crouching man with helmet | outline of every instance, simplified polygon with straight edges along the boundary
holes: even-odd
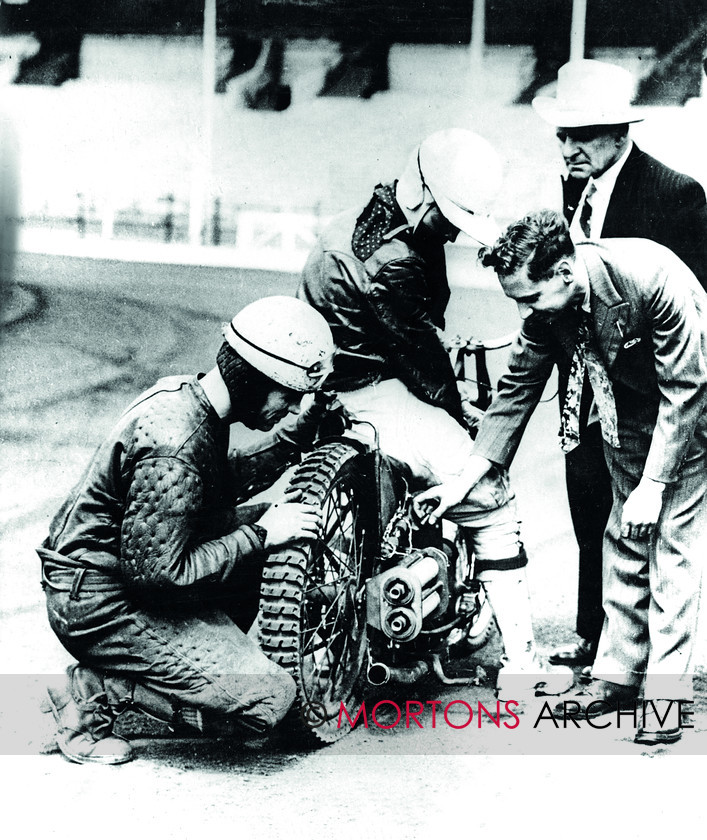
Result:
[[[137,708],[163,720],[207,731],[265,731],[282,719],[295,697],[295,684],[288,674],[266,658],[246,632],[255,615],[263,552],[318,533],[320,511],[296,501],[238,508],[236,504],[269,485],[288,464],[295,462],[312,424],[306,413],[250,450],[229,454],[229,425],[235,422],[269,432],[289,413],[298,414],[303,393],[318,390],[329,372],[334,348],[330,330],[322,316],[298,299],[277,296],[259,300],[244,308],[225,329],[215,368],[204,375],[162,378],[127,409],[52,522],[48,537],[39,550],[50,626],[77,663],[69,667],[66,680],[48,689],[49,706],[58,726],[57,743],[67,759],[80,763],[120,764],[134,757],[130,744],[112,732],[115,718],[124,708]]]

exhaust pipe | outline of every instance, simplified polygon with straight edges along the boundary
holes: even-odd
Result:
[[[390,668],[385,664],[378,662],[370,663],[367,673],[368,682],[373,685],[380,686],[387,684],[390,679]]]
[[[380,662],[375,662],[370,665],[367,672],[367,680],[373,685],[381,686],[386,684],[390,681],[406,684],[412,684],[430,672],[430,666],[428,662],[420,660],[413,665],[408,667],[390,667]]]

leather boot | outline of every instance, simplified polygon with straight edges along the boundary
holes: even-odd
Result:
[[[60,687],[47,687],[49,706],[57,724],[57,745],[67,759],[80,764],[89,763],[112,765],[126,763],[134,757],[133,749],[127,741],[111,732],[117,714],[109,703],[102,676],[96,671],[81,665],[73,665],[68,668],[66,683]]]

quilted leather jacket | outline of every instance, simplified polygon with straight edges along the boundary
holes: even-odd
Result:
[[[48,538],[38,552],[41,558],[60,563],[63,556],[78,564],[117,573],[126,583],[143,587],[182,587],[226,581],[241,557],[263,548],[259,535],[248,523],[239,525],[236,503],[272,483],[278,470],[296,459],[294,447],[273,439],[258,448],[260,470],[243,454],[228,457],[229,424],[218,418],[196,377],[167,377],[139,397],[124,414],[52,522]],[[274,459],[273,449],[283,450]]]
[[[394,197],[394,183],[377,187],[371,200],[362,213],[348,212],[337,217],[324,233],[306,263],[298,296],[320,311],[328,321],[338,350],[333,371],[326,383],[332,390],[349,391],[389,378],[399,378],[419,399],[447,410],[455,419],[462,420],[461,404],[449,358],[440,341],[438,330],[444,329],[444,312],[450,296],[447,279],[443,244],[433,238],[413,233]]]

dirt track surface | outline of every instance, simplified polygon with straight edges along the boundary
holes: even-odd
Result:
[[[371,836],[417,836],[428,830],[494,831],[504,835],[533,826],[538,833],[564,826],[578,837],[595,835],[597,823],[583,792],[601,787],[600,809],[610,821],[609,836],[642,837],[668,828],[675,802],[697,802],[696,754],[707,752],[704,724],[673,748],[645,748],[633,744],[631,727],[576,731],[543,724],[542,733],[532,726],[537,716],[528,713],[514,730],[488,722],[459,729],[447,726],[358,730],[333,746],[309,753],[282,738],[242,744],[221,740],[174,740],[162,729],[135,718],[122,724],[139,751],[139,760],[120,769],[69,765],[59,755],[38,755],[51,744],[51,724],[37,706],[47,677],[61,672],[70,659],[47,628],[33,547],[43,539],[51,515],[122,408],[159,375],[207,369],[215,355],[223,315],[250,297],[292,289],[289,277],[217,270],[200,272],[198,287],[186,269],[119,265],[23,256],[16,277],[37,300],[33,313],[5,331],[2,353],[5,405],[2,416],[3,468],[12,485],[3,493],[0,612],[2,635],[2,768],[7,778],[8,826],[15,818],[26,835],[73,836],[77,830],[118,837],[130,832],[159,837],[191,837],[228,829],[250,837]],[[542,426],[556,423],[556,405],[543,406],[517,462],[514,477],[523,516],[538,637],[545,648],[569,639],[574,605],[576,558],[561,490],[561,458]],[[495,294],[454,290],[459,330],[481,332],[493,312],[494,334],[506,332],[512,314]],[[429,682],[388,696],[404,706],[405,699],[478,702],[495,709],[490,684],[459,690]],[[628,804],[624,779],[654,801],[638,808]],[[669,755],[685,755],[677,769]],[[459,705],[449,718],[460,726]],[[704,722],[704,685],[699,694]]]

